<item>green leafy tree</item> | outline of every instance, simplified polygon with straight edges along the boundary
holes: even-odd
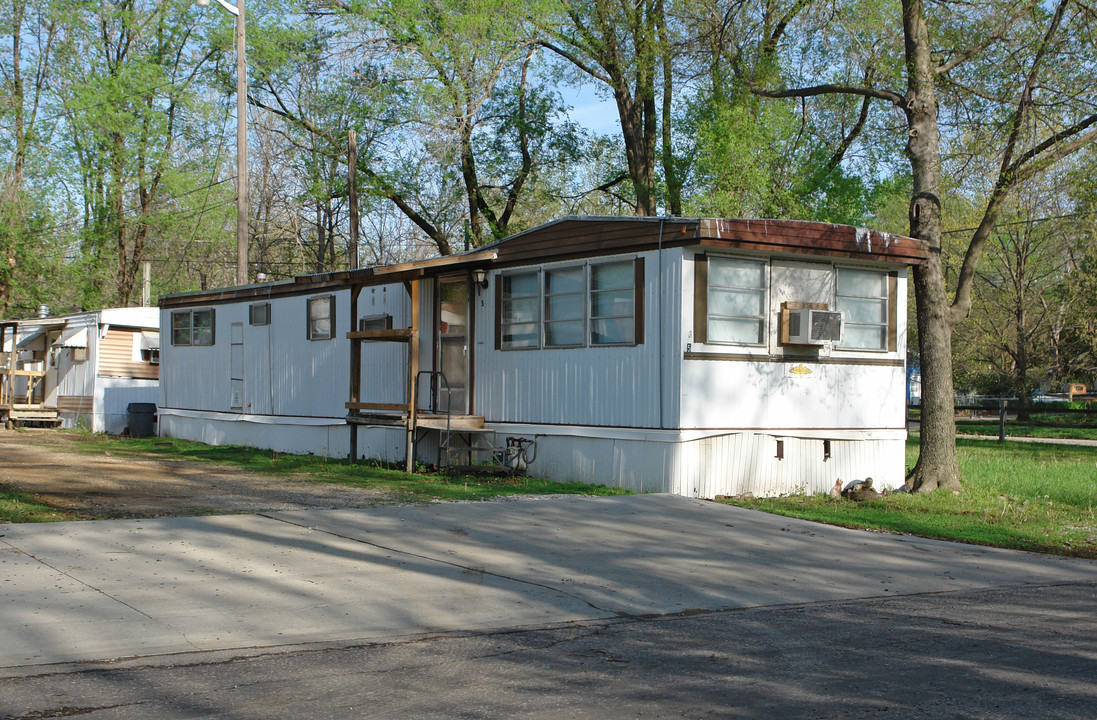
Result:
[[[83,209],[81,260],[86,279],[82,303],[86,307],[99,307],[106,303],[125,305],[132,301],[153,228],[163,228],[170,216],[161,214],[169,205],[171,188],[186,185],[175,180],[180,169],[177,154],[184,108],[192,97],[203,59],[191,43],[194,26],[188,6],[166,0],[115,0],[92,5],[83,3],[67,6],[60,20],[57,88],[79,177]]]
[[[980,392],[1009,395],[1025,400],[1032,391],[1055,380],[1055,358],[1053,336],[1055,321],[1063,312],[1063,284],[1069,272],[1070,247],[1079,245],[1071,224],[1055,219],[1058,214],[1054,197],[1040,204],[1022,196],[1023,202],[1009,202],[994,235],[988,241],[983,262],[973,284],[972,312],[969,321],[956,327],[955,374],[958,381]]]
[[[833,71],[786,78],[790,88],[754,87],[756,93],[767,97],[804,99],[840,94],[876,99],[892,105],[902,113],[912,182],[908,234],[925,241],[929,249],[928,263],[913,270],[923,388],[919,460],[908,481],[916,491],[960,487],[953,412],[952,329],[971,313],[973,283],[981,256],[1007,199],[1014,189],[1097,139],[1097,114],[1092,113],[1095,76],[1086,48],[1093,45],[1092,11],[1086,5],[1064,0],[1055,5],[991,3],[980,6],[926,5],[920,0],[903,0],[900,7],[888,6],[887,24],[864,27],[864,32],[876,35],[865,52],[851,52]],[[992,184],[981,193],[983,209],[977,229],[970,235],[950,299],[942,258],[942,144],[977,131],[982,156],[993,158],[997,167]],[[889,69],[879,63],[887,54],[904,60],[900,68]],[[978,119],[974,128],[966,122],[970,117]]]
[[[625,2],[621,0],[565,0],[560,7],[556,21],[546,26],[541,44],[572,65],[583,77],[606,89],[612,96],[617,109],[636,215],[649,217],[658,213],[657,170],[662,164],[673,205],[680,192],[671,155],[672,117],[669,107],[673,96],[672,43],[668,36],[665,8],[661,1]],[[660,104],[656,89],[662,87],[664,102]],[[681,207],[672,208],[671,213],[681,214]]]
[[[31,191],[32,178],[28,178],[28,164],[33,165],[44,146],[42,110],[52,69],[52,48],[56,31],[55,23],[49,18],[49,7],[27,6],[26,0],[8,0],[3,7],[8,18],[0,62],[0,87],[6,100],[0,103],[0,121],[8,132],[3,133],[0,145],[5,152],[0,193],[0,317],[5,317],[13,307],[23,310],[41,300],[42,278],[49,266],[48,259],[52,238],[46,206],[35,198],[41,193]]]
[[[317,63],[339,57],[315,74],[330,91],[326,98],[301,92],[301,50],[287,47],[278,63],[260,71],[255,102],[327,144],[317,152],[344,163],[349,127],[358,131],[358,174],[364,194],[388,200],[447,255],[460,246],[473,247],[509,234],[512,221],[524,211],[528,197],[544,202],[538,186],[554,176],[548,168],[571,161],[581,144],[575,127],[560,121],[559,102],[532,70],[530,19],[538,4],[521,5],[505,0],[394,0],[369,7],[335,2],[342,26],[321,40]],[[336,53],[338,48],[354,47],[353,53]]]

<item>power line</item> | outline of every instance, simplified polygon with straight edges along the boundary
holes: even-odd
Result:
[[[1058,220],[1097,215],[1097,211],[1072,213],[1056,216],[1052,216],[1007,222],[1000,222],[995,224],[996,227],[1006,227]],[[966,228],[946,231],[942,231],[942,235],[946,235],[972,232],[976,231],[978,227]]]

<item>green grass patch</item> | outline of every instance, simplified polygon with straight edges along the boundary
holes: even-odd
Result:
[[[77,515],[54,507],[38,500],[32,495],[14,489],[4,484],[0,484],[0,524],[61,521],[77,519]]]
[[[1031,420],[1023,422],[1007,418],[1006,429],[1006,437],[1025,437],[1097,440],[1097,420],[1093,416],[1074,415],[1035,416]],[[999,422],[995,420],[971,420],[957,419],[957,433],[964,435],[980,435],[997,437],[999,433]]]
[[[455,477],[436,473],[409,473],[374,462],[365,461],[352,464],[348,460],[285,453],[242,446],[214,446],[177,439],[155,438],[132,439],[101,435],[81,435],[69,446],[72,450],[95,454],[110,453],[115,456],[167,460],[183,460],[208,463],[258,474],[279,475],[297,481],[338,484],[381,492],[385,501],[399,502],[443,500],[483,500],[501,496],[559,494],[610,495],[629,494],[624,490],[580,483],[561,483],[533,477],[492,477],[470,476]]]
[[[873,529],[940,539],[1097,559],[1097,448],[960,438],[957,445],[964,490],[959,495],[944,491],[914,494],[894,494],[862,502],[831,498],[827,495],[795,496],[767,499],[731,499],[734,504],[794,517],[850,527]],[[917,457],[917,436],[908,441],[908,462],[912,466]]]

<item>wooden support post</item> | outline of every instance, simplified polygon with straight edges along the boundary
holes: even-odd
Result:
[[[350,340],[350,368],[349,391],[349,402],[354,403],[360,402],[361,380],[361,339],[354,338]],[[349,317],[350,315],[350,323],[348,337],[357,331],[358,303],[359,295],[362,289],[362,285],[352,285],[351,290]],[[358,423],[350,423],[350,434],[349,460],[352,464],[357,461],[358,451]]]
[[[1000,402],[1000,419],[999,436],[998,440],[1003,443],[1006,438],[1006,434],[1005,429],[1006,421],[1007,401],[1003,398]]]
[[[407,452],[406,469],[409,473],[414,471],[415,467],[416,436],[417,378],[418,373],[419,351],[420,279],[414,279],[407,285],[410,298],[410,324],[411,334],[408,344],[408,410],[407,433]]]

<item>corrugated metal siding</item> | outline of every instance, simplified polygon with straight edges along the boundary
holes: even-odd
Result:
[[[121,378],[99,378],[95,389],[92,431],[119,434],[128,426],[128,407],[130,403],[157,403],[160,383],[156,380]]]
[[[702,498],[750,493],[756,496],[828,492],[840,478],[843,483],[872,476],[877,489],[902,485],[905,473],[905,439],[901,433],[886,432],[870,434],[837,431],[829,438],[831,457],[824,458],[825,435],[814,437],[748,432],[723,434],[684,441],[677,433],[663,431],[589,430],[579,427],[494,425],[497,438],[512,435],[538,439],[536,457],[528,472],[555,480],[599,484],[642,492],[664,492]],[[420,461],[435,462],[435,445],[424,443],[419,448]],[[777,441],[783,442],[783,458],[777,458]]]
[[[903,482],[905,473],[905,441],[901,439],[874,439],[850,438],[830,440],[831,458],[824,459],[824,439],[795,437],[755,433],[735,433],[686,442],[681,445],[681,476],[679,494],[691,497],[712,498],[718,495],[736,495],[751,493],[756,496],[827,492],[840,480],[844,483],[872,476],[876,488],[900,486]],[[777,441],[783,442],[783,459],[777,459]]]
[[[402,463],[406,456],[406,432],[401,428],[384,428],[362,427],[358,431],[358,438],[359,458],[389,463]],[[433,463],[437,453],[436,445],[428,447],[425,442],[418,446],[419,458]]]
[[[214,316],[215,344],[211,346],[176,346],[171,343],[171,311],[165,308],[161,313],[161,327],[165,329],[161,346],[161,387],[160,406],[196,410],[229,410],[230,394],[229,366],[230,362],[230,327],[233,318],[243,317],[247,310],[246,305],[241,308],[226,305],[217,307]]]
[[[362,357],[361,398],[362,402],[399,403],[406,401],[407,391],[408,344],[393,342],[363,342],[362,347]],[[410,326],[409,297],[403,285],[386,285],[363,288],[358,301],[359,318],[391,315],[393,328],[405,328]],[[387,442],[382,442],[376,451],[371,451],[366,457],[390,461]],[[372,444],[366,441],[366,432],[360,431],[360,448],[370,448]],[[399,458],[403,458],[405,450],[399,449]],[[420,342],[427,346],[425,352],[429,353],[429,342]],[[369,437],[374,437],[377,433],[370,433]]]
[[[108,329],[104,337],[100,340],[98,350],[99,354],[98,371],[99,376],[118,377],[126,377],[146,379],[159,379],[159,366],[133,359],[135,355],[135,344],[140,336],[140,332],[128,329],[118,329],[113,327]]]
[[[332,293],[323,292],[313,296],[272,300],[268,350],[270,359],[272,414],[279,415],[318,417],[346,417],[345,404],[349,390],[349,342],[345,337],[348,326],[349,290]],[[309,297],[335,294],[335,326],[332,340],[310,341],[307,337],[307,302]],[[245,377],[245,387],[250,379]]]
[[[192,440],[213,445],[238,445],[275,450],[281,452],[304,454],[308,453],[331,457],[346,457],[349,440],[349,428],[344,422],[316,426],[296,425],[278,425],[241,421],[235,415],[224,419],[194,418],[162,414],[158,418],[160,436]]]
[[[321,292],[316,295],[335,294],[336,301],[334,337],[330,340],[310,341],[306,329],[307,296],[272,298],[270,325],[253,327],[249,322],[249,302],[215,305],[215,344],[211,346],[174,346],[170,344],[170,330],[166,332],[161,354],[162,387],[161,406],[193,410],[231,411],[231,328],[233,323],[243,323],[243,364],[244,412],[249,414],[341,418],[346,416],[345,404],[349,390],[349,341],[344,337],[348,328],[349,291]],[[161,317],[163,327],[170,328],[171,312],[165,308]]]
[[[490,294],[495,291],[496,282],[475,302],[477,315],[475,355],[475,407],[490,421],[659,428],[661,422],[670,426],[677,416],[675,376],[680,357],[676,339],[680,334],[679,318],[681,270],[676,259],[681,253],[677,250],[663,250],[663,301],[658,298],[659,253],[645,253],[644,343],[633,347],[594,347],[570,349],[494,350],[495,316]],[[660,415],[660,387],[663,391],[662,419]],[[660,353],[665,351],[663,369],[660,363]],[[660,384],[661,368],[664,373],[664,384]]]
[[[158,382],[153,380],[141,380],[105,378],[101,378],[96,388],[97,412],[109,415],[127,415],[129,403],[156,403],[158,394]]]
[[[638,492],[673,492],[673,470],[677,447],[675,443],[613,438],[589,438],[570,435],[549,435],[538,438],[536,458],[529,470],[529,474],[562,482],[580,482],[628,489]]]
[[[87,349],[88,359],[82,362],[75,362],[73,358],[74,348],[60,348],[57,357],[57,370],[59,379],[57,392],[59,401],[61,396],[84,396],[92,394],[95,380],[93,368],[94,364],[92,360],[92,348]]]

